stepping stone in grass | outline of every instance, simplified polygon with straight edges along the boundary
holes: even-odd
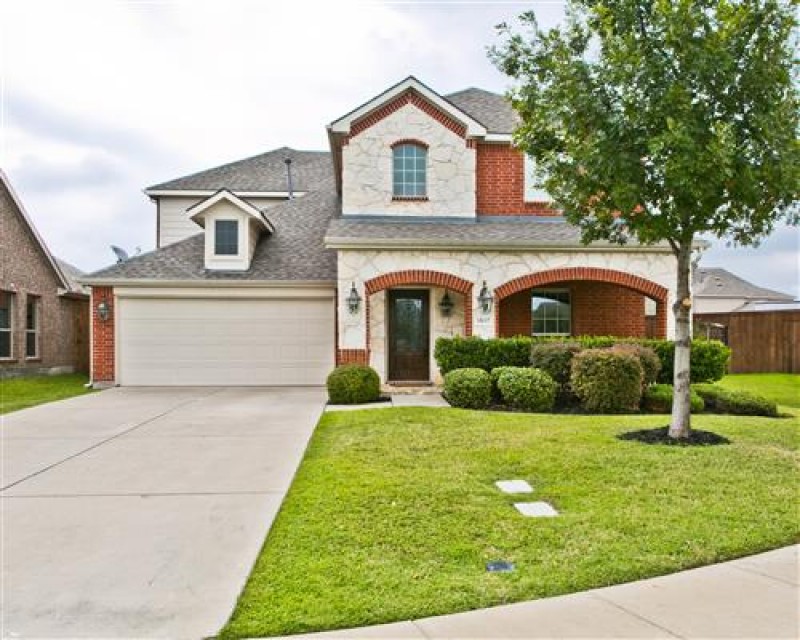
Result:
[[[527,493],[533,492],[532,488],[528,482],[524,480],[502,480],[495,483],[498,488],[503,492],[508,494]]]
[[[554,517],[558,516],[558,512],[547,502],[530,502],[528,503],[515,503],[514,506],[521,514],[527,517]]]

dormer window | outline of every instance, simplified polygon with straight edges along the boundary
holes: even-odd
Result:
[[[215,237],[215,255],[238,255],[239,251],[238,245],[239,225],[238,221],[234,220],[216,220],[214,229]]]
[[[400,142],[392,146],[393,158],[393,197],[397,199],[425,199],[427,195],[427,148],[424,144],[417,142]]]

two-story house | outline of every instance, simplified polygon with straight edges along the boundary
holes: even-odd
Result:
[[[330,152],[305,152],[284,148],[150,187],[146,192],[157,205],[157,250],[92,274],[92,377],[97,384],[152,385],[276,385],[321,384],[336,363],[369,363],[386,382],[417,383],[439,379],[432,348],[438,336],[583,335],[672,336],[675,261],[667,246],[580,244],[579,232],[548,205],[547,195],[535,189],[526,157],[511,144],[517,117],[505,97],[474,88],[443,96],[411,76],[328,125]]]

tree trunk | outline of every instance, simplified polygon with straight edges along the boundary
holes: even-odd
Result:
[[[678,245],[677,258],[677,298],[673,306],[673,311],[676,323],[673,384],[674,383],[672,412],[669,433],[670,438],[689,438],[691,421],[690,408],[690,363],[691,341],[691,303],[690,280],[692,240],[689,240]]]

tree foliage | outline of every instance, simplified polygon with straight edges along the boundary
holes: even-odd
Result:
[[[504,42],[491,53],[499,68],[518,81],[511,98],[523,121],[515,136],[516,144],[535,158],[542,184],[572,223],[579,225],[586,241],[604,238],[622,242],[631,236],[646,244],[661,241],[689,245],[698,232],[726,236],[741,244],[754,244],[783,217],[796,224],[800,157],[798,142],[798,98],[793,50],[796,43],[794,3],[771,0],[613,0],[568,2],[566,26],[545,31],[539,29],[533,13],[522,14],[520,33],[501,25]]]

